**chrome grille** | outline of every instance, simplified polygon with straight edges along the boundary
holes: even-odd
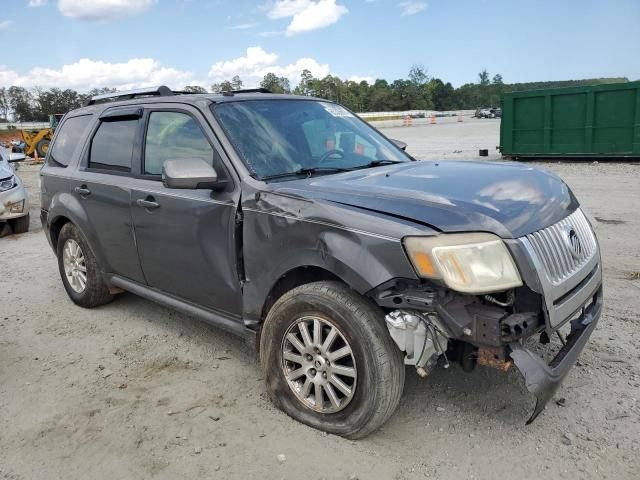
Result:
[[[557,223],[551,226],[533,233],[526,236],[539,260],[543,265],[550,283],[554,286],[558,286],[583,268],[597,253],[597,245],[595,237],[587,220],[582,211],[578,209],[574,213]]]

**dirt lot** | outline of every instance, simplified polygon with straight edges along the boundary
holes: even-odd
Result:
[[[249,348],[239,340],[213,328],[129,294],[124,294],[109,305],[92,311],[75,307],[68,299],[59,280],[55,259],[38,224],[37,169],[27,166],[20,171],[30,190],[33,212],[30,234],[0,238],[0,479],[218,478],[223,479],[386,479],[581,478],[640,479],[640,319],[640,218],[639,163],[538,163],[562,175],[598,222],[598,234],[602,247],[606,288],[606,311],[590,343],[547,410],[530,427],[523,424],[534,402],[514,372],[506,376],[482,367],[467,375],[456,367],[439,370],[423,381],[409,368],[404,396],[396,414],[378,433],[356,442],[320,433],[295,422],[273,408],[267,398],[256,359]],[[461,123],[443,120],[437,125],[385,128],[385,134],[409,142],[409,150],[421,158],[475,158],[479,147],[493,150],[498,141],[498,120],[466,120]]]

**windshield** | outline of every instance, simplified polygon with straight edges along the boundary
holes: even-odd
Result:
[[[317,173],[332,173],[346,170],[376,166],[382,164],[411,161],[409,157],[367,124],[339,105],[322,101],[308,100],[254,100],[216,104],[212,109],[244,162],[252,173],[259,179],[296,177],[294,175]]]

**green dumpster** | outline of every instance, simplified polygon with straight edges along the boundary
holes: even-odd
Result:
[[[631,157],[640,158],[640,81],[632,82],[505,93],[501,97],[502,111],[499,149],[504,157],[515,158],[542,157],[576,158],[585,157]]]

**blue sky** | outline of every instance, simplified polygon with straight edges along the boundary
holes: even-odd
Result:
[[[98,86],[128,87],[164,83],[176,88],[195,83],[206,86],[237,74],[251,87],[268,71],[290,77],[294,84],[302,68],[309,68],[315,75],[336,74],[343,78],[404,78],[413,63],[423,64],[432,75],[457,85],[477,81],[477,72],[486,67],[490,74],[501,73],[506,83],[625,75],[632,80],[640,79],[640,0],[537,0],[264,0],[255,2],[240,0],[0,0],[0,45],[9,47],[0,49],[0,86],[12,84],[68,87],[83,90]]]

